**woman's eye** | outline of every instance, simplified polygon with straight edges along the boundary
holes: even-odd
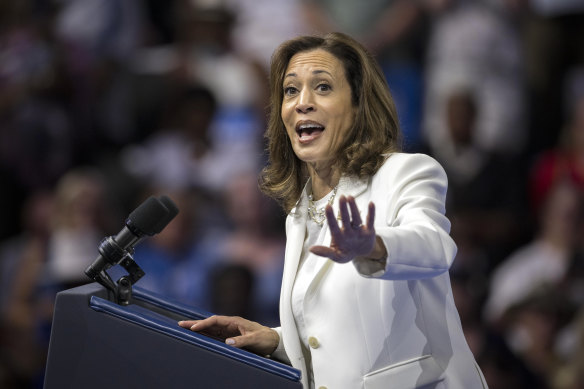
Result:
[[[325,92],[331,90],[331,89],[330,85],[323,83],[324,84],[320,84],[317,86],[317,90],[321,92]]]
[[[293,95],[297,91],[295,87],[285,87],[284,90],[284,94],[288,96],[291,95]]]

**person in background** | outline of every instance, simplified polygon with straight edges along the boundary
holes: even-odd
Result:
[[[489,297],[485,306],[486,319],[499,328],[507,310],[527,298],[539,288],[546,285],[552,285],[559,286],[568,275],[573,257],[580,245],[582,229],[584,222],[583,212],[584,202],[582,195],[572,183],[568,181],[560,180],[550,189],[544,204],[542,204],[538,222],[538,230],[532,240],[519,248],[494,269],[491,279]]]
[[[446,92],[444,97],[446,133],[440,137],[440,142],[428,143],[427,152],[443,166],[449,179],[449,184],[446,203],[447,216],[452,222],[452,235],[460,248],[467,242],[484,252],[489,271],[523,241],[523,235],[527,223],[524,188],[523,161],[519,158],[486,148],[477,141],[479,119],[484,108],[477,97],[476,90],[470,85],[463,83]]]
[[[0,243],[0,387],[8,389],[30,387],[41,387],[46,360],[47,340],[40,329],[45,322],[50,321],[52,306],[47,306],[39,293],[39,287],[41,272],[47,257],[47,249],[51,227],[51,218],[53,214],[53,194],[47,190],[40,190],[29,195],[22,210],[21,223],[22,233]]]
[[[285,244],[285,239],[283,227],[284,215],[278,209],[278,204],[260,192],[257,183],[257,171],[250,171],[231,180],[223,195],[226,214],[230,223],[225,235],[221,240],[220,248],[221,256],[228,264],[245,266],[251,270],[255,281],[252,296],[255,316],[247,315],[247,318],[267,324],[278,325],[278,295],[281,288],[281,276],[283,268]]]

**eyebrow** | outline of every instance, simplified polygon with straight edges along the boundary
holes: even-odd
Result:
[[[329,72],[325,70],[316,70],[312,71],[313,76],[314,75],[323,73],[327,74],[332,77],[332,74]],[[288,77],[295,77],[298,75],[295,73],[289,73],[285,75],[284,79],[286,79]]]

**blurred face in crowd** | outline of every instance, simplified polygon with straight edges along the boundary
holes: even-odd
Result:
[[[463,92],[459,92],[451,95],[447,101],[447,116],[448,126],[452,139],[456,144],[465,145],[471,144],[473,135],[473,129],[476,117],[476,109],[474,101],[470,94]]]
[[[546,202],[542,219],[543,226],[542,227],[547,235],[566,245],[572,245],[579,242],[579,237],[582,232],[583,214],[583,204],[581,195],[576,187],[570,182],[560,181],[551,188]]]
[[[356,109],[352,104],[351,88],[346,76],[342,62],[333,55],[323,49],[317,49],[310,51],[297,53],[291,58],[285,73],[283,84],[284,93],[281,109],[281,116],[294,151],[299,159],[312,165],[329,164],[334,158],[339,149],[347,137],[353,125]]]

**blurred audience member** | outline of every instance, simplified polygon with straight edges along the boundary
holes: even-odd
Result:
[[[113,209],[108,201],[104,179],[100,173],[90,168],[80,167],[65,174],[59,181],[53,193],[39,192],[30,198],[25,211],[25,228],[22,236],[4,246],[1,265],[2,285],[2,332],[6,361],[19,383],[25,387],[41,387],[42,379],[50,332],[55,294],[59,291],[90,282],[84,274],[85,268],[95,259],[100,240],[111,227],[109,218]]]
[[[285,240],[282,228],[284,215],[280,211],[275,203],[259,191],[256,172],[249,172],[233,179],[228,185],[224,194],[226,212],[231,228],[226,235],[220,242],[220,256],[230,263],[244,265],[251,269],[254,275],[255,283],[252,296],[256,315],[253,319],[271,323],[277,323],[279,319],[278,308],[284,257]]]
[[[515,8],[520,20],[518,24],[522,30],[523,50],[525,58],[524,74],[527,85],[529,108],[529,119],[530,153],[537,153],[548,148],[558,142],[558,125],[563,126],[565,119],[566,100],[564,98],[564,86],[572,68],[584,66],[584,46],[581,38],[584,34],[584,2],[577,0],[558,0],[554,1],[540,0],[502,0]]]
[[[221,180],[225,179],[224,175],[218,168],[222,166],[220,157],[211,143],[209,129],[216,110],[216,99],[208,88],[197,86],[188,86],[178,90],[175,97],[168,105],[167,112],[161,126],[141,144],[130,145],[121,153],[123,166],[129,173],[138,177],[145,185],[171,189],[184,189],[196,186],[210,190],[216,190],[220,185]]]
[[[511,306],[505,313],[503,333],[509,345],[522,359],[530,370],[537,372],[544,384],[548,387],[553,387],[554,379],[560,370],[562,362],[555,348],[558,335],[563,328],[569,323],[574,313],[574,308],[553,285],[540,284],[539,287],[532,289],[530,294]]]
[[[581,95],[573,99],[568,122],[564,128],[557,147],[551,148],[541,153],[537,158],[531,171],[530,192],[531,205],[536,212],[541,208],[543,202],[558,180],[567,180],[571,182],[584,193],[584,87],[581,91]]]
[[[581,262],[581,258],[577,256],[582,234],[583,205],[581,193],[568,181],[560,180],[550,189],[541,209],[538,233],[532,242],[521,248],[500,265],[493,273],[489,297],[485,313],[487,320],[503,333],[513,350],[520,355],[532,371],[538,372],[551,387],[562,366],[562,355],[557,348],[561,333],[568,323],[578,301],[575,296],[581,295],[582,288],[574,290],[574,286],[581,285],[584,278],[582,273],[576,274],[573,269],[576,261]]]
[[[303,12],[311,31],[326,32],[340,31],[355,37],[369,48],[376,56],[391,88],[392,97],[394,98],[404,139],[404,149],[415,150],[420,146],[421,138],[420,129],[421,121],[423,84],[422,79],[429,28],[430,1],[394,0],[370,0],[365,8],[361,2],[332,0],[302,0]]]
[[[262,68],[265,73],[268,69],[271,56],[275,47],[284,41],[307,31],[308,26],[303,17],[303,4],[306,0],[223,0],[224,4],[236,15],[232,32],[233,48],[241,55]],[[265,77],[269,77],[266,72]]]
[[[485,273],[481,274],[482,269],[472,269],[472,264],[466,268],[461,269],[460,265],[456,268],[451,269],[451,280],[453,291],[453,296],[460,315],[466,339],[484,374],[490,389],[514,389],[518,388],[547,389],[537,371],[531,370],[519,356],[508,346],[506,341],[501,335],[482,320],[481,310],[486,292],[482,286],[485,281]]]
[[[64,97],[67,86],[64,80],[64,72],[59,53],[52,40],[50,14],[37,11],[33,0],[0,2],[0,94],[0,178],[2,182],[2,192],[0,200],[0,212],[3,218],[3,222],[0,228],[0,239],[16,233],[15,228],[18,224],[19,211],[27,194],[53,185],[60,175],[72,165],[75,145],[72,143],[73,133]]]
[[[489,297],[486,307],[486,316],[490,322],[496,323],[503,319],[504,314],[510,307],[526,298],[539,287],[546,284],[559,285],[566,275],[578,243],[581,239],[583,216],[583,210],[582,194],[568,181],[558,181],[549,191],[541,210],[538,221],[538,230],[533,240],[515,252],[494,270],[491,283]]]
[[[447,173],[449,180],[446,208],[452,223],[452,234],[457,243],[459,238],[470,247],[483,252],[487,257],[487,267],[488,271],[521,241],[525,225],[524,184],[521,167],[518,158],[486,149],[477,142],[477,120],[483,107],[478,103],[474,90],[462,87],[450,90],[444,97],[446,132],[437,142],[429,144],[428,153],[436,158],[442,165]]]
[[[253,294],[256,284],[253,271],[247,266],[242,264],[231,263],[227,262],[219,266],[212,272],[210,280],[210,311],[215,314],[248,317],[257,317],[255,310],[255,305],[253,299]]]
[[[28,311],[20,304],[29,300],[31,296],[25,295],[34,289],[29,281],[30,276],[34,276],[39,273],[46,260],[47,249],[50,236],[52,215],[54,214],[52,194],[46,191],[41,191],[31,194],[24,204],[20,234],[2,242],[0,249],[0,310],[2,318],[17,322],[28,321],[32,314],[14,314],[14,313]],[[12,313],[6,312],[9,307],[15,311]]]
[[[142,1],[138,0],[66,0],[58,2],[58,9],[53,22],[54,34],[63,54],[63,58],[72,91],[71,105],[76,131],[75,143],[79,152],[78,157],[82,163],[89,163],[107,148],[114,148],[134,139],[136,129],[131,117],[128,113],[132,111],[131,88],[128,66],[136,51],[143,43],[145,31],[145,16]]]
[[[2,260],[2,329],[4,358],[18,381],[17,387],[41,387],[45,360],[49,340],[55,294],[59,291],[89,282],[83,271],[95,259],[100,240],[111,227],[109,218],[115,208],[109,206],[105,183],[100,173],[91,168],[81,167],[68,172],[61,178],[52,194],[41,192],[30,198],[25,216],[25,228],[20,246],[5,247]]]
[[[30,195],[23,208],[21,234],[3,242],[0,248],[0,387],[8,389],[17,388],[41,387],[47,347],[47,339],[39,323],[46,323],[52,315],[52,305],[45,305],[39,297],[39,279],[42,275],[42,270],[47,258],[47,249],[51,227],[50,222],[53,211],[53,202],[52,195],[46,191],[39,191]]]
[[[324,0],[302,0],[303,11],[311,29],[322,33],[336,31],[343,32],[355,37],[366,45],[379,56],[379,61],[385,65],[389,65],[393,62],[413,62],[420,65],[424,51],[425,33],[424,16],[429,7],[425,2],[401,0],[380,0],[370,1],[367,8],[356,2],[348,1]]]
[[[448,130],[446,120],[448,95],[455,88],[462,84],[470,87],[475,95],[476,104],[480,109],[477,114],[473,139],[476,146],[488,152],[515,154],[522,152],[526,144],[524,86],[522,71],[523,62],[518,32],[505,8],[493,8],[492,2],[461,0],[434,1],[433,23],[429,41],[425,67],[425,103],[423,123],[424,139],[435,149],[440,148],[443,138],[447,137]]]
[[[257,157],[261,152],[260,143],[265,116],[266,94],[266,84],[258,73],[258,68],[233,48],[232,33],[237,15],[223,4],[203,1],[179,1],[176,5],[174,22],[176,29],[176,41],[169,45],[143,48],[134,59],[134,71],[137,76],[156,76],[165,78],[169,82],[176,85],[202,85],[210,89],[217,100],[217,108],[209,135],[212,143],[234,167],[239,163],[258,163]]]
[[[112,205],[112,200],[107,195],[107,186],[104,178],[100,172],[92,168],[80,167],[70,171],[60,179],[55,191],[54,200],[55,213],[53,219],[49,241],[45,274],[48,285],[56,286],[63,289],[88,282],[84,271],[95,259],[100,242],[107,233],[120,227],[114,224],[115,209]]]

